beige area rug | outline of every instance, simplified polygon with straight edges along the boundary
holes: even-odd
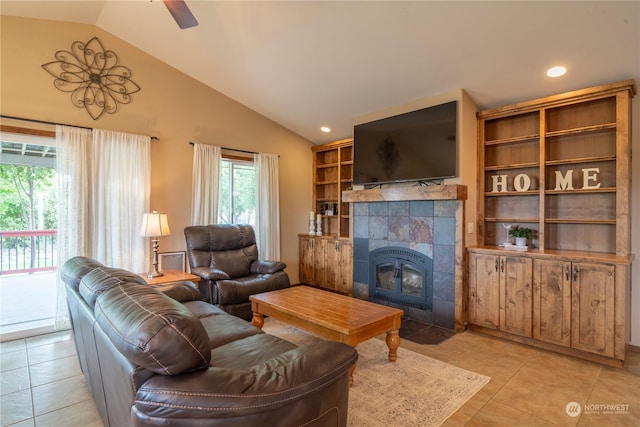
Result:
[[[388,427],[439,426],[490,381],[490,377],[474,373],[402,348],[398,348],[398,358],[396,362],[390,362],[387,357],[388,350],[385,343],[378,339],[371,339],[357,346],[359,357],[354,377],[354,386],[350,389],[348,426],[353,427],[366,427],[381,426]],[[311,343],[320,339],[301,330],[270,318],[265,318],[264,331],[299,345]]]

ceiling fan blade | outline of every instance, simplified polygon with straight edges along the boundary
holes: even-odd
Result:
[[[184,0],[163,0],[163,2],[166,6],[176,22],[181,29],[184,29],[196,26],[198,25],[198,22],[186,4]]]

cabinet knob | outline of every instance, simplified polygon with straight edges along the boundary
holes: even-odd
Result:
[[[501,258],[500,267],[501,272],[504,272],[504,259],[502,259]]]
[[[566,265],[565,266],[565,277],[567,281],[570,279],[570,268],[568,264]]]
[[[579,270],[577,265],[574,265],[573,272],[573,280],[574,282],[577,281],[578,275]]]
[[[496,256],[494,265],[495,271],[496,272],[498,272],[498,265],[499,261],[497,257]]]

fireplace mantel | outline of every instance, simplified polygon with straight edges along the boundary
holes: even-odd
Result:
[[[354,203],[361,202],[390,201],[436,200],[467,200],[467,186],[461,185],[435,185],[430,186],[396,187],[380,189],[367,189],[346,191],[342,192],[342,201]]]

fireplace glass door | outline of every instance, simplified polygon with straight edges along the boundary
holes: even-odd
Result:
[[[406,304],[423,309],[431,309],[432,301],[432,260],[428,257],[406,248],[392,248],[386,247],[371,252],[370,263],[372,281],[369,294],[375,299],[380,299],[400,304]]]

